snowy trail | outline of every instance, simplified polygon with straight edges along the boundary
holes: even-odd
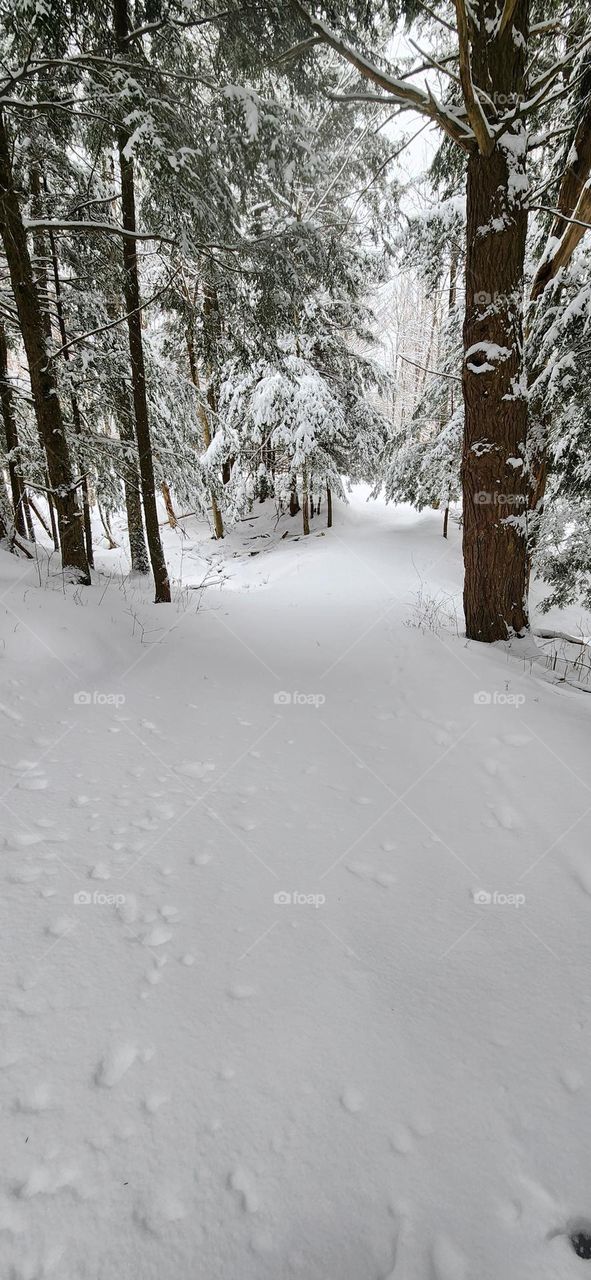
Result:
[[[2,556],[2,914],[0,1274],[19,1280],[211,1280],[474,1280],[567,1280],[582,1268],[564,1234],[569,1222],[591,1218],[590,1116],[591,782],[588,776],[589,699],[551,686],[499,650],[478,649],[447,629],[438,636],[411,626],[413,593],[457,593],[460,577],[457,533],[444,545],[437,517],[365,505],[357,498],[329,536],[284,542],[252,559],[228,559],[228,582],[172,616],[118,590],[96,588],[85,605],[35,587],[31,571]],[[497,900],[474,902],[479,889]]]

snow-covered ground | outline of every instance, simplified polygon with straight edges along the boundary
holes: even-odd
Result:
[[[591,699],[497,648],[468,644],[447,620],[462,584],[458,530],[441,540],[441,515],[368,504],[359,490],[327,534],[317,518],[310,539],[285,538],[262,507],[219,548],[193,520],[167,538],[168,564],[183,581],[172,609],[150,604],[149,587],[98,575],[93,589],[62,593],[59,578],[5,554],[0,556],[2,878],[0,1276],[16,1280],[452,1280],[571,1280],[585,1273],[566,1232],[591,1218],[591,780],[588,769]],[[118,568],[118,551],[101,554],[102,570]]]

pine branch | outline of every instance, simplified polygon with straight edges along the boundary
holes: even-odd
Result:
[[[25,220],[25,226],[28,231],[38,231],[43,230],[55,232],[91,232],[112,234],[128,239],[139,241],[151,241],[156,240],[171,245],[177,243],[172,239],[156,232],[133,232],[111,223],[99,223],[88,220],[74,221],[46,219]]]
[[[397,101],[411,107],[435,121],[453,141],[468,151],[473,131],[466,128],[453,112],[440,105],[431,93],[389,75],[343,41],[328,25],[314,17],[299,0],[292,0],[295,7],[307,24],[321,39],[326,44],[352,65],[359,73]]]

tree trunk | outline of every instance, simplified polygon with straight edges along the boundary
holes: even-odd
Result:
[[[195,389],[199,394],[200,386],[199,377],[195,352],[193,329],[191,320],[187,330],[186,337],[188,358],[191,377]],[[222,514],[214,493],[210,490],[215,539],[220,539],[224,538],[224,528]],[[207,450],[211,444],[212,436],[207,411],[199,398],[198,403],[198,413],[201,424],[205,449]]]
[[[37,424],[47,457],[50,483],[58,515],[63,570],[68,577],[85,584],[90,584],[89,566],[84,544],[83,527],[55,375],[49,356],[41,304],[35,283],[25,230],[13,181],[10,147],[3,115],[0,110],[0,227],[27,358]]]
[[[468,160],[466,292],[463,377],[465,424],[462,470],[463,494],[464,606],[468,638],[490,642],[522,634],[528,626],[528,565],[526,527],[528,488],[525,465],[527,406],[523,352],[523,300],[525,243],[527,223],[525,169],[526,148],[524,125],[517,115],[488,155],[474,149]],[[504,36],[492,42],[487,35],[488,18],[497,14],[496,0],[487,0],[480,8],[480,30],[473,33],[473,70],[475,84],[493,86],[501,101],[521,101],[525,88],[524,72],[527,44],[527,0],[519,0]]]
[[[55,295],[56,310],[61,341],[64,348],[63,358],[69,361],[70,353],[67,347],[67,332],[64,318],[60,276],[54,233],[49,232],[49,241],[51,253]],[[83,514],[86,550],[90,568],[94,567],[91,518],[90,511],[90,495],[88,477],[84,473],[81,484],[83,504]],[[78,402],[76,395],[72,391],[70,398],[73,425],[76,436],[81,437],[82,433],[81,419]],[[85,464],[80,453],[77,461],[81,469]]]
[[[117,397],[117,416],[119,436],[125,446],[122,470],[132,573],[148,574],[150,566],[144,531],[138,470],[135,461],[136,444],[126,386],[122,382]]]
[[[124,290],[128,322],[133,400],[146,533],[155,587],[155,603],[168,603],[171,598],[170,585],[160,537],[155,487],[155,480],[147,401],[144,358],[141,325],[139,280],[136,247],[136,242],[126,236],[123,240]],[[121,184],[122,221],[125,229],[132,232],[136,231],[134,166],[126,151],[130,134],[122,127],[117,129],[117,139]],[[129,31],[127,0],[114,0],[114,24],[119,52],[126,59],[129,52],[126,42]]]
[[[47,535],[51,538],[52,532],[44,517],[38,508],[33,498],[29,496],[29,502],[31,509],[36,516]]]
[[[297,478],[294,478],[292,484],[290,494],[289,513],[292,518],[299,513],[300,507],[299,499],[297,489]]]
[[[304,535],[309,535],[310,531],[309,518],[309,507],[308,476],[307,470],[304,468],[302,484],[302,503],[303,531]]]
[[[176,528],[178,521],[174,509],[170,489],[166,481],[161,481],[161,489],[164,501],[168,519],[168,522],[171,528]]]
[[[327,484],[326,490],[327,494],[327,528],[332,528],[332,492],[330,486]]]
[[[13,398],[13,392],[8,373],[8,352],[4,327],[0,323],[0,394],[7,449],[9,456],[8,467],[14,513],[15,526],[18,534],[25,539],[28,535],[26,522],[25,505],[26,493],[19,472],[19,466],[16,460],[19,442]]]

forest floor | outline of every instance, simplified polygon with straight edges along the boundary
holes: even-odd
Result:
[[[566,1233],[591,1219],[591,850],[590,697],[553,679],[540,664],[466,641],[461,635],[459,530],[441,539],[441,514],[388,508],[357,493],[326,534],[319,516],[305,541],[286,517],[277,529],[262,507],[219,547],[194,520],[166,538],[169,565],[183,580],[171,609],[150,604],[149,585],[117,578],[121,552],[103,552],[94,588],[63,593],[55,565],[34,566],[0,554],[1,799],[5,836],[1,870],[2,994],[0,1005],[0,1276],[17,1280],[571,1280],[584,1273]]]

